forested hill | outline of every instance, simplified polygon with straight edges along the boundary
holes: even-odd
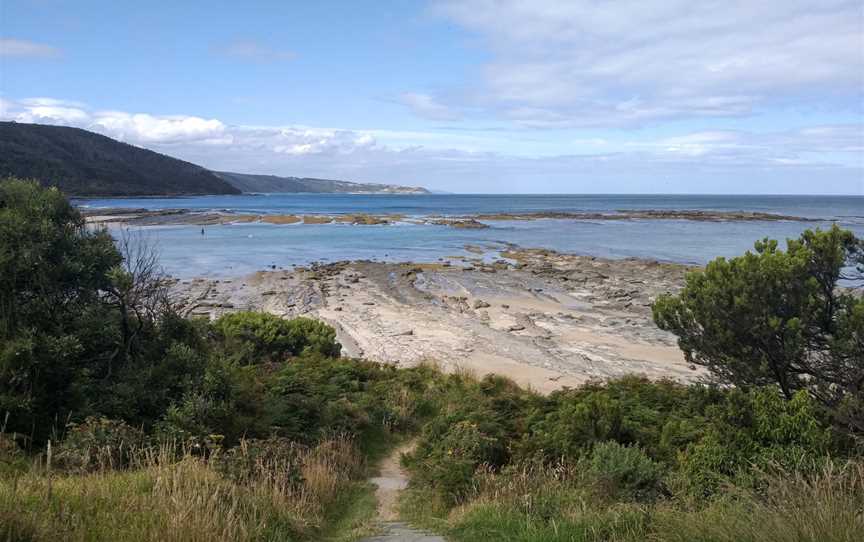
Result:
[[[56,186],[70,196],[136,196],[159,195],[236,194],[239,190],[212,172],[200,166],[128,144],[78,128],[9,122],[0,122],[0,177],[14,176],[37,180],[46,185]]]
[[[426,194],[430,192],[425,188],[373,183],[361,183],[339,180],[313,178],[247,174],[228,172],[214,172],[243,192],[251,193],[255,192],[284,193],[395,193]]]

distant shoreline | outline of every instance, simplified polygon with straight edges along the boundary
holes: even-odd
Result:
[[[479,213],[452,215],[422,215],[355,213],[302,214],[236,213],[208,210],[174,209],[151,210],[144,208],[80,208],[89,223],[120,223],[141,226],[188,225],[202,226],[250,223],[286,224],[315,224],[344,223],[356,225],[385,225],[401,222],[448,226],[460,228],[484,228],[489,226],[484,222],[507,221],[527,221],[545,219],[570,220],[687,220],[703,222],[735,222],[774,221],[813,222],[828,220],[823,219],[771,213],[736,211],[670,210],[659,209],[639,210],[624,209],[611,212],[558,212],[554,211],[526,212]]]

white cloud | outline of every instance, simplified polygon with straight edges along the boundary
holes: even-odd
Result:
[[[757,108],[794,103],[859,108],[864,84],[864,13],[858,0],[726,0],[622,0],[608,3],[588,0],[440,0],[435,11],[483,37],[494,57],[484,68],[484,86],[475,90],[477,103],[523,125],[543,127],[615,125],[641,123],[667,118],[747,115]]]
[[[59,49],[49,45],[31,41],[11,38],[0,38],[0,57],[44,58],[52,58],[60,55]]]
[[[850,124],[815,126],[781,132],[755,133],[738,130],[697,131],[671,136],[619,142],[600,138],[570,140],[574,149],[581,148],[583,153],[548,152],[523,157],[503,152],[471,152],[472,148],[493,149],[500,133],[403,132],[382,130],[354,130],[301,126],[231,126],[218,120],[186,115],[160,115],[114,111],[93,111],[83,104],[46,98],[13,101],[0,99],[0,119],[77,126],[216,169],[254,173],[309,176],[420,185],[444,190],[486,192],[614,192],[801,193],[824,192],[864,194],[864,133],[860,126]]]
[[[260,62],[267,62],[291,60],[295,58],[296,54],[290,51],[280,50],[272,48],[253,40],[235,40],[223,45],[215,46],[213,48],[216,53],[232,58],[240,60]]]
[[[114,111],[101,111],[93,114],[87,127],[119,139],[146,145],[147,143],[162,144],[197,142],[212,144],[230,144],[233,140],[223,123],[215,119],[207,119],[191,116],[155,116],[147,114],[132,114]]]
[[[440,103],[434,98],[427,94],[419,93],[405,92],[400,95],[399,101],[410,108],[415,114],[423,118],[434,120],[456,120],[461,117],[456,111]]]

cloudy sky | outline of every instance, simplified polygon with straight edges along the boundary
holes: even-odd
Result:
[[[77,126],[216,169],[411,184],[454,192],[635,193],[802,193],[864,194],[864,5],[858,0],[602,0],[260,1],[190,1],[0,0],[0,117],[8,120]]]

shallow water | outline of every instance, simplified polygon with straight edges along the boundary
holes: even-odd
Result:
[[[571,212],[612,212],[625,209],[662,209],[740,211],[754,211],[823,219],[817,222],[776,221],[764,222],[705,222],[681,220],[624,220],[606,221],[576,220],[491,221],[489,229],[465,230],[442,226],[405,224],[374,226],[358,226],[342,224],[306,225],[243,224],[206,227],[202,236],[200,226],[163,226],[144,228],[144,235],[157,243],[165,269],[175,276],[234,276],[268,268],[307,264],[311,262],[361,259],[428,262],[455,256],[475,256],[463,250],[466,244],[502,249],[507,243],[612,258],[636,257],[700,264],[718,256],[734,256],[752,247],[753,241],[765,237],[782,239],[796,236],[806,228],[827,227],[834,221],[864,237],[864,196],[829,197],[803,196],[726,196],[418,195],[275,194],[265,195],[89,200],[76,202],[86,207],[181,208],[263,214],[334,214],[364,212],[374,214],[398,213],[412,216],[512,212],[566,211]]]

